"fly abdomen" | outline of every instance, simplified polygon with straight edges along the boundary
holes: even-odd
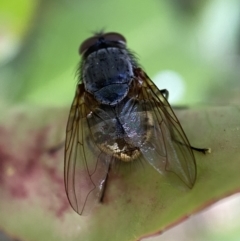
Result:
[[[151,135],[152,131],[152,123],[151,112],[142,110],[138,102],[139,101],[129,100],[122,102],[115,107],[111,107],[106,105],[102,105],[98,108],[96,108],[92,115],[88,117],[88,121],[90,124],[90,128],[93,135],[94,141],[102,151],[122,161],[127,162],[135,160],[140,154],[140,149],[149,139]]]

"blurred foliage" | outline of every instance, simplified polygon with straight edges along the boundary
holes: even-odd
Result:
[[[65,0],[55,1],[10,1],[0,2],[2,39],[11,37],[10,45],[4,48],[9,48],[16,38],[21,38],[20,45],[11,59],[7,55],[8,62],[2,60],[0,79],[1,89],[1,95],[7,101],[27,101],[33,103],[49,105],[62,105],[71,102],[76,82],[75,74],[80,58],[77,51],[80,43],[94,31],[104,28],[108,31],[117,31],[123,33],[127,38],[129,48],[136,52],[140,63],[151,77],[160,71],[167,70],[173,70],[182,76],[186,85],[186,93],[179,103],[193,103],[219,100],[217,93],[221,92],[221,102],[227,102],[229,95],[222,87],[229,86],[229,93],[238,85],[239,71],[236,67],[239,63],[237,50],[238,46],[236,41],[235,46],[232,40],[234,38],[216,39],[223,36],[224,31],[228,31],[228,36],[238,36],[236,26],[239,26],[237,6],[239,6],[238,1],[213,1],[209,2],[203,1],[155,1],[142,2],[134,1],[129,2],[121,1],[113,2],[109,0],[99,1],[84,1],[74,0],[70,2]],[[225,12],[227,29],[218,28],[219,22],[214,19],[228,5],[230,10],[234,8],[235,12]],[[174,88],[170,93],[174,92]]]

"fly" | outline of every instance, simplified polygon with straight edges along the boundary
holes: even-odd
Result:
[[[96,203],[103,201],[108,178],[108,174],[116,163],[129,162],[134,162],[141,158],[145,160],[160,173],[167,172],[173,172],[191,189],[196,181],[196,164],[193,149],[205,153],[208,149],[195,148],[191,146],[177,118],[167,100],[168,90],[159,90],[144,71],[140,67],[135,57],[126,46],[126,39],[119,33],[111,32],[97,34],[82,43],[79,49],[82,59],[79,69],[79,81],[77,85],[76,92],[70,111],[66,132],[64,171],[65,188],[70,203],[74,210],[81,215],[89,213]]]

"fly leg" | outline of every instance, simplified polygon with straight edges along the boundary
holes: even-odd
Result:
[[[204,153],[204,154],[211,153],[211,148],[202,148],[194,147],[190,145],[190,148],[193,150]],[[169,91],[166,89],[162,89],[161,91],[160,89],[161,95],[162,93],[164,97],[168,100],[169,95]],[[173,140],[176,142],[182,145],[186,145],[185,146],[187,145],[176,140]],[[180,109],[184,109],[187,107],[176,107],[174,108]]]
[[[211,148],[200,148],[194,147],[190,145],[190,147],[191,149],[196,151],[201,152],[204,154],[211,153]]]
[[[211,153],[211,148],[202,148],[194,147],[190,145],[189,146],[192,150],[200,152],[204,154]],[[176,140],[173,141],[181,145],[187,146],[189,145],[186,145],[186,144]]]
[[[169,95],[169,91],[167,89],[163,89],[159,91],[161,92],[161,94],[168,100]]]
[[[111,169],[111,162],[108,167],[108,169],[106,177],[104,183],[103,189],[101,193],[101,195],[99,201],[101,203],[103,203],[104,197],[106,191],[108,178],[109,177],[109,173]]]
[[[61,150],[64,146],[65,142],[62,142],[57,145],[53,147],[47,149],[48,154],[52,155],[56,153],[57,151]]]
[[[161,92],[161,93],[165,98],[166,99],[168,100],[169,96],[169,91],[167,89],[163,89],[159,91]],[[185,106],[181,105],[183,106],[173,106],[172,105],[173,109],[180,110],[188,109],[188,106],[184,105]]]

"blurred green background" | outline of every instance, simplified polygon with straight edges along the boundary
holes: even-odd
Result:
[[[155,81],[159,88],[167,88],[170,93],[170,102],[174,104],[201,105],[233,105],[239,103],[240,78],[240,2],[236,0],[170,0],[130,1],[122,0],[116,1],[106,0],[98,1],[70,0],[1,0],[0,5],[0,106],[28,103],[48,106],[69,106],[73,98],[77,80],[76,72],[80,59],[78,52],[78,47],[84,39],[92,35],[92,32],[100,30],[121,32],[126,38],[129,48],[136,53],[140,63],[151,78]],[[239,222],[239,205],[233,205],[235,207],[211,213],[207,217],[197,219],[193,226],[190,222],[188,228],[179,226],[181,231],[170,230],[171,235],[159,237],[153,240],[239,240],[240,234],[234,223]],[[235,217],[227,221],[233,225],[219,227],[222,237],[228,237],[220,239],[217,231],[210,227],[210,223],[219,218],[218,216],[231,215]]]
[[[3,0],[0,4],[0,95],[2,101],[16,102],[23,101],[40,104],[51,105],[66,105],[70,103],[73,95],[77,79],[75,75],[80,58],[78,54],[78,48],[81,42],[95,31],[103,29],[122,33],[127,39],[129,48],[137,54],[140,63],[160,88],[168,88],[170,92],[170,102],[190,104],[199,103],[229,103],[237,101],[239,88],[239,80],[240,24],[240,3],[236,0],[225,1],[221,0],[204,1],[190,0],[167,0],[135,1],[114,1],[106,0],[102,1],[58,0],[41,1],[21,0]]]

